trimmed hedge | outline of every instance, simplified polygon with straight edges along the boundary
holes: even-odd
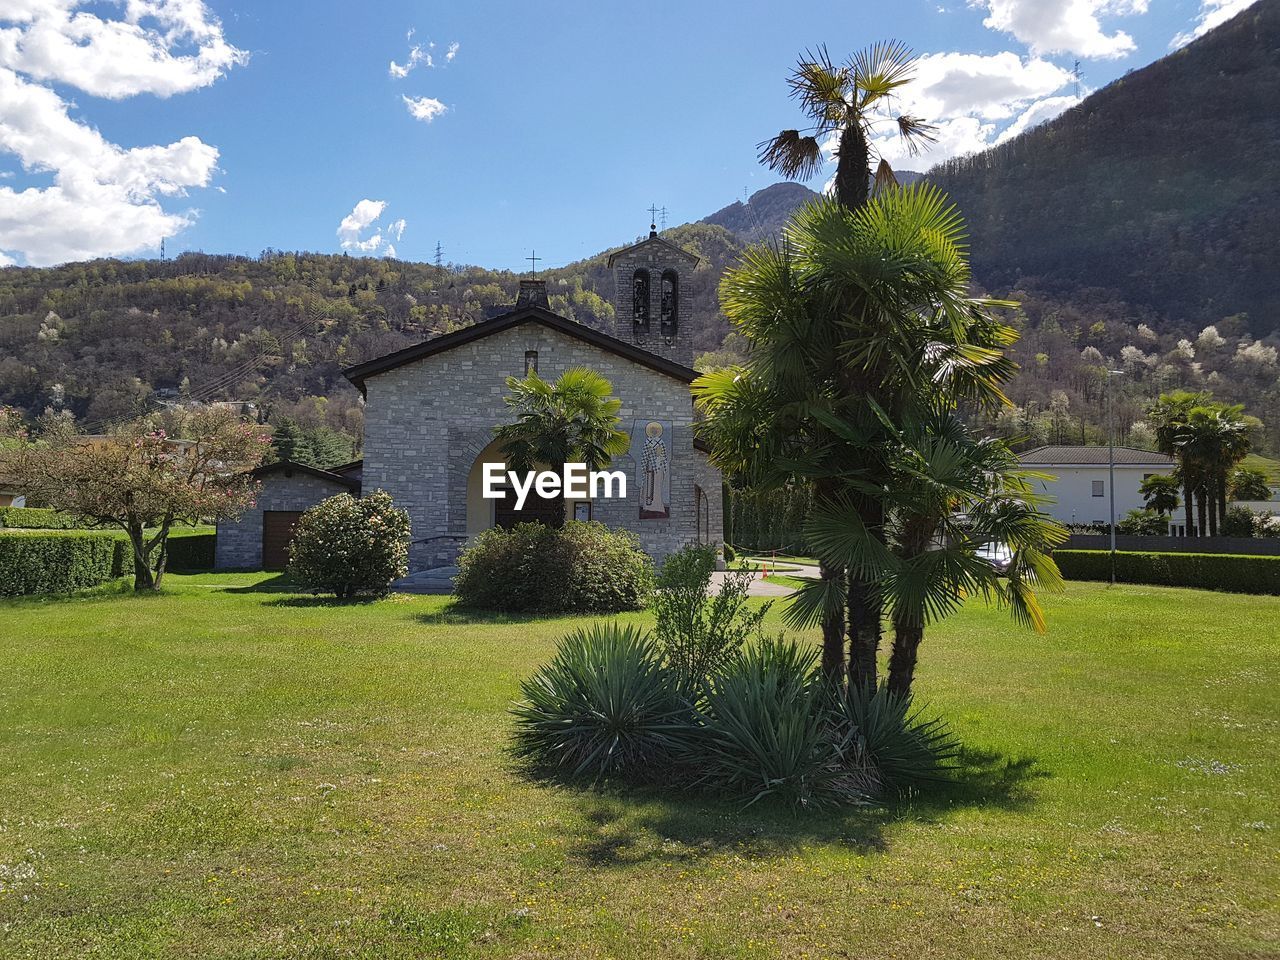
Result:
[[[59,530],[75,529],[81,526],[77,518],[72,515],[46,508],[4,507],[0,509],[0,526],[15,529],[36,529]]]
[[[94,586],[115,578],[132,574],[133,564],[130,546],[123,534],[109,531],[51,531],[47,533],[29,533],[0,535],[0,596],[67,593]],[[184,534],[175,532],[168,539],[167,570],[177,572],[208,570],[214,566],[215,535],[207,533]]]
[[[123,554],[121,541],[109,533],[70,533],[31,534],[0,536],[0,596],[65,593],[98,585],[120,575],[120,563]]]
[[[1280,557],[1224,554],[1132,552],[1118,551],[1116,555],[1116,582],[1196,588],[1238,593],[1280,595]],[[1108,581],[1110,577],[1110,554],[1106,551],[1058,550],[1052,555],[1064,577],[1069,580],[1089,580]]]
[[[183,572],[211,570],[214,566],[216,535],[212,533],[198,533],[170,532],[167,543],[168,557],[166,567],[168,571]],[[128,546],[126,541],[124,545],[127,557]]]

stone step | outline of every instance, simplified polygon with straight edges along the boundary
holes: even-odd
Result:
[[[453,593],[453,579],[459,571],[459,567],[451,565],[426,569],[414,572],[394,582],[391,587],[396,592],[440,595]]]

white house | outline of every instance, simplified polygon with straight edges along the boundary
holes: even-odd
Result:
[[[1027,451],[1019,457],[1024,468],[1053,477],[1038,483],[1051,500],[1042,509],[1064,523],[1091,524],[1107,524],[1110,516],[1109,448],[1105,446],[1065,446],[1049,445]],[[1119,446],[1114,448],[1115,516],[1118,523],[1131,510],[1144,508],[1145,504],[1139,487],[1145,478],[1154,474],[1172,474],[1176,465],[1172,458],[1160,453]],[[1185,533],[1176,514],[1170,532],[1178,536]]]

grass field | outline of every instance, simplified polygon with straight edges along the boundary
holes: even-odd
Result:
[[[1280,750],[1280,599],[1079,583],[1050,601],[1051,633],[1042,637],[1014,630],[1000,614],[973,607],[927,638],[918,686],[933,708],[946,712],[969,748],[964,780],[939,797],[849,813],[802,816],[650,794],[579,791],[524,781],[506,763],[507,701],[574,620],[506,621],[455,614],[444,597],[399,597],[376,604],[334,607],[272,587],[267,575],[173,576],[165,595],[0,603],[0,957],[9,958],[200,957],[892,958],[1275,957],[1280,949]]]

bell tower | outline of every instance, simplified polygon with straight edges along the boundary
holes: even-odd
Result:
[[[691,367],[693,360],[693,339],[690,324],[690,296],[685,279],[699,262],[696,256],[659,236],[655,224],[651,223],[648,238],[614,252],[608,259],[608,267],[614,272],[616,320],[613,335],[619,339],[675,362]]]

